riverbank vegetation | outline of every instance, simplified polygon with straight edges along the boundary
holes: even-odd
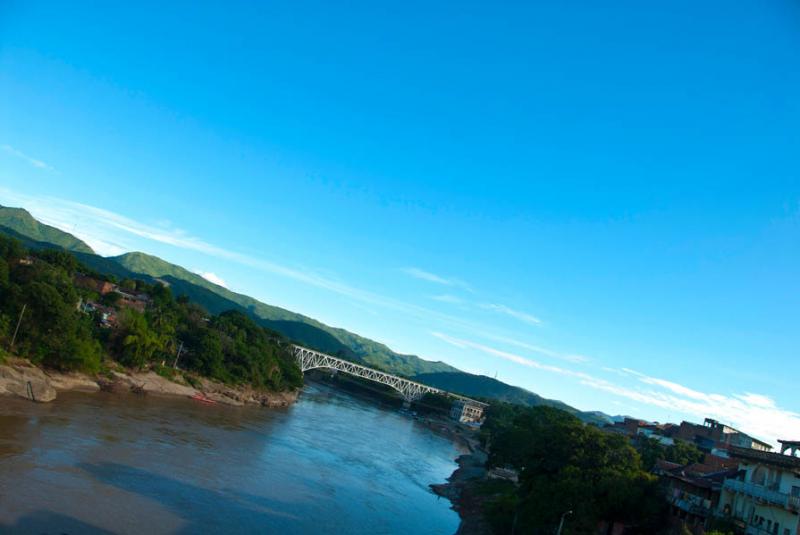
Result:
[[[0,344],[15,354],[29,358],[34,363],[64,371],[99,372],[106,357],[134,369],[171,367],[178,361],[179,367],[228,384],[246,384],[265,390],[286,390],[302,386],[302,375],[290,353],[288,342],[278,334],[258,325],[241,311],[228,311],[214,316],[185,298],[175,299],[167,284],[129,279],[118,281],[93,272],[81,264],[72,253],[59,250],[28,250],[17,240],[0,235]]]
[[[482,432],[482,439],[489,452],[488,466],[513,468],[519,472],[519,486],[509,485],[486,505],[486,515],[496,533],[554,533],[563,515],[566,519],[564,532],[573,534],[594,533],[618,525],[624,525],[627,533],[658,533],[665,524],[666,503],[661,494],[656,478],[647,471],[639,454],[624,436],[603,431],[561,410],[542,406],[533,408],[507,404],[494,404],[489,408]]]

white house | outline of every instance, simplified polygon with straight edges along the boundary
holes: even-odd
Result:
[[[718,516],[732,520],[747,535],[800,535],[800,457],[796,457],[797,449],[792,447],[787,453],[776,453],[731,446],[728,454],[739,462],[739,471],[736,478],[724,480],[717,511]]]

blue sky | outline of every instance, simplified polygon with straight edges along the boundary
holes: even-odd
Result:
[[[796,378],[800,369],[800,166],[800,6],[795,2],[668,2],[416,3],[234,2],[173,5],[11,1],[0,7],[0,204],[24,206],[38,217],[76,234],[107,255],[135,249],[150,252],[222,281],[230,288],[384,342],[393,348],[485,374],[580,407],[663,420],[718,418],[770,440],[800,435]]]

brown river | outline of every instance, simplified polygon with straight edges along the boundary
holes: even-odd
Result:
[[[397,412],[324,385],[310,383],[294,406],[284,409],[206,405],[187,399],[128,395],[63,393],[51,404],[36,404],[20,399],[0,397],[0,533],[62,534],[327,533],[381,534],[385,533],[454,534],[459,522],[449,503],[433,494],[427,485],[444,481],[455,468],[456,445]]]

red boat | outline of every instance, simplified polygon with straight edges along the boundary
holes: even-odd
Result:
[[[213,404],[217,402],[216,401],[212,399],[207,397],[206,395],[201,392],[198,392],[193,395],[189,398],[205,403]]]

